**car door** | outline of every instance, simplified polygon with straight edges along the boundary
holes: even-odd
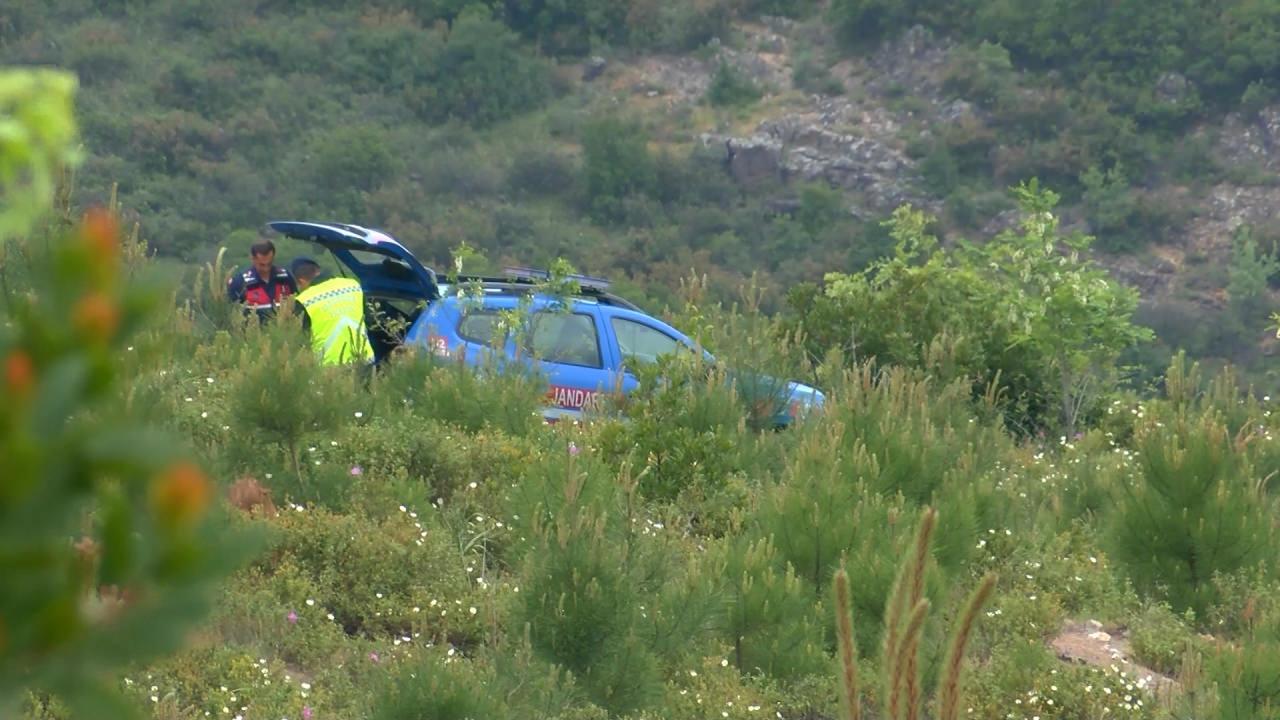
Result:
[[[610,343],[610,350],[616,360],[622,392],[629,393],[637,387],[638,382],[632,371],[638,364],[655,364],[659,357],[679,352],[694,352],[693,344],[687,337],[667,325],[640,313],[618,310],[607,313],[607,333]]]
[[[578,416],[597,402],[600,394],[612,391],[615,379],[614,368],[607,362],[608,355],[598,306],[576,301],[569,312],[561,312],[545,309],[534,312],[531,318],[525,349],[535,366],[548,379],[548,417]]]
[[[440,296],[435,272],[422,265],[410,251],[392,237],[381,231],[348,224],[289,221],[273,221],[267,225],[275,231],[291,238],[311,242],[329,251],[359,281],[366,295],[392,295],[427,302],[435,301]]]

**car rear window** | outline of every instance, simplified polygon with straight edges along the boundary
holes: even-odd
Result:
[[[594,320],[590,315],[541,312],[534,315],[530,336],[530,349],[535,357],[545,361],[597,368],[602,367],[598,336]]]

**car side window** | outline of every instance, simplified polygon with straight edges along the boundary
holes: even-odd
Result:
[[[663,332],[638,322],[616,317],[611,320],[613,329],[624,361],[633,359],[638,362],[648,364],[656,363],[660,356],[675,353],[683,347],[679,341]]]
[[[594,319],[586,314],[540,312],[534,315],[530,336],[530,348],[535,357],[544,361],[598,368],[602,367],[598,336]]]
[[[485,345],[491,345],[494,341],[497,334],[501,332],[499,318],[497,313],[477,311],[465,313],[458,325],[458,335],[469,342]]]

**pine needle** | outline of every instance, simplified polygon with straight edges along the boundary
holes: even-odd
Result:
[[[960,623],[952,640],[946,663],[943,668],[943,675],[940,685],[938,720],[957,720],[960,694],[959,686],[965,649],[981,609],[990,597],[995,587],[997,578],[995,574],[988,573],[970,597],[961,616]]]

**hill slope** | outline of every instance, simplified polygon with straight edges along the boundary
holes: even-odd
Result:
[[[1064,51],[1084,31],[1056,16],[1082,3],[1060,2],[1030,23],[1023,10],[972,0],[944,12],[923,1],[883,7],[872,0],[799,1],[569,3],[562,12],[541,3],[387,2],[371,8],[335,1],[304,8],[260,0],[102,3],[22,0],[0,14],[0,63],[65,65],[79,73],[88,160],[78,181],[84,199],[105,196],[114,182],[159,252],[187,261],[205,260],[220,243],[241,254],[265,219],[284,216],[342,219],[386,227],[437,265],[463,242],[499,262],[544,263],[561,254],[588,271],[620,277],[625,290],[652,302],[665,302],[691,267],[711,275],[713,292],[726,297],[752,272],[765,273],[766,308],[781,308],[781,290],[831,271],[856,271],[890,247],[880,221],[898,204],[911,201],[938,215],[946,236],[984,238],[1007,224],[1012,206],[1004,188],[1033,175],[1065,194],[1068,223],[1096,234],[1107,265],[1146,294],[1146,316],[1167,343],[1151,353],[1159,366],[1173,347],[1252,364],[1259,359],[1268,289],[1226,292],[1230,279],[1260,272],[1279,237],[1280,105],[1269,104],[1267,39],[1280,25],[1280,16],[1255,3],[1226,3],[1210,18],[1196,2],[1128,18],[1123,2],[1101,17],[1089,52]],[[1168,39],[1178,51],[1125,54],[1133,34]],[[1260,250],[1249,256],[1236,234],[1246,224]]]

